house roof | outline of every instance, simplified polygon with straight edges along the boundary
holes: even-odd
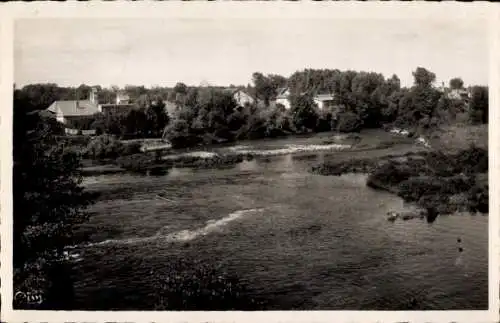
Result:
[[[321,101],[327,101],[335,99],[333,98],[335,97],[331,94],[317,94],[317,95],[313,97],[315,98],[313,99]]]
[[[124,104],[109,103],[105,104],[100,104],[101,108],[128,108],[135,107],[135,105],[133,104]]]
[[[226,88],[222,90],[234,96],[236,93],[240,92],[255,100],[255,98],[254,96],[243,89],[239,88]]]
[[[228,93],[233,94],[234,94],[238,92],[242,92],[248,95],[249,95],[246,91],[240,88],[225,88],[222,90]]]
[[[122,92],[118,92],[117,94],[117,98],[121,100],[129,100],[130,98],[128,94]]]
[[[282,87],[284,88],[278,88],[277,93],[277,98],[282,99],[288,98],[287,91],[288,93],[288,88],[286,87]]]
[[[94,104],[87,100],[82,100],[78,101],[74,100],[67,101],[54,101],[51,105],[47,110],[55,113],[61,112],[64,117],[71,116],[90,116],[100,112],[99,111],[98,107]]]

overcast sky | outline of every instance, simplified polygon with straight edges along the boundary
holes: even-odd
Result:
[[[404,86],[412,83],[411,72],[418,66],[426,67],[436,74],[439,82],[458,76],[463,78],[466,84],[488,84],[488,24],[483,20],[442,20],[438,23],[421,20],[396,19],[392,20],[276,19],[213,19],[179,20],[139,19],[132,20],[118,19],[31,19],[17,21],[15,27],[15,82],[19,86],[31,83],[50,82],[65,86],[82,84],[103,86],[132,84],[149,86],[154,85],[171,86],[178,82],[195,85],[205,82],[216,85],[250,84],[252,72],[274,73],[289,76],[295,71],[307,68],[336,68],[342,70],[350,69],[380,72],[389,78],[393,73],[400,77]]]

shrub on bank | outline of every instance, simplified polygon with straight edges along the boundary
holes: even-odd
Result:
[[[119,157],[124,148],[123,145],[116,137],[106,134],[95,137],[91,139],[87,146],[86,153],[89,157],[95,159],[114,158]]]
[[[141,148],[142,144],[139,142],[129,142],[131,143],[126,143],[122,144],[122,149],[119,154],[123,156],[137,154],[141,152]]]
[[[173,167],[208,168],[215,168],[219,167],[230,166],[253,158],[252,154],[238,154],[216,155],[209,157],[205,157],[189,155],[183,156],[178,156],[168,159],[158,160],[155,156],[146,154],[136,154],[132,155],[119,157],[116,162],[119,166],[127,170],[135,172],[144,173],[151,171],[161,174],[163,170]]]
[[[185,156],[177,157],[173,159],[166,161],[169,165],[177,167],[209,168],[213,168],[233,165],[244,161],[253,159],[253,156],[250,154],[228,154],[226,155],[215,155],[210,157],[190,156]]]
[[[408,164],[399,163],[391,160],[377,168],[372,172],[368,178],[367,182],[367,186],[374,188],[388,189],[396,186],[413,176],[418,176],[421,170],[418,163],[413,164],[409,160]]]
[[[436,151],[429,153],[426,159],[426,161],[432,170],[434,175],[439,176],[451,176],[462,173],[466,174],[483,173],[488,171],[488,151],[484,149],[472,145],[470,148],[450,154],[445,154],[444,152]]]
[[[385,156],[380,158],[362,159],[332,163],[325,163],[312,167],[311,172],[323,175],[339,175],[352,172],[370,173],[367,180],[367,186],[376,189],[386,190],[397,194],[406,201],[412,201],[427,209],[432,209],[439,213],[449,213],[467,208],[470,212],[488,213],[488,192],[487,177],[483,178],[488,170],[488,150],[472,146],[467,149],[453,153],[446,153],[435,151],[429,152],[409,153],[399,156]],[[460,201],[455,200],[460,197]]]
[[[467,192],[468,197],[468,201],[469,211],[472,212],[489,213],[489,188],[488,184],[476,184]]]
[[[339,176],[346,173],[368,173],[376,167],[376,162],[372,159],[360,159],[356,160],[351,160],[335,163],[325,163],[318,165],[316,165],[311,168],[311,172],[316,174],[328,176]]]
[[[359,116],[354,113],[350,112],[344,112],[339,114],[338,119],[337,127],[337,131],[342,132],[359,132],[361,129],[363,125],[362,121],[359,117]]]
[[[90,139],[84,151],[84,155],[89,158],[96,160],[114,159],[118,157],[123,156],[131,155],[140,153],[142,144],[138,141],[127,142],[123,142],[119,140],[114,136],[106,134],[97,136]]]
[[[123,156],[117,158],[116,163],[121,167],[127,170],[137,172],[146,172],[152,166],[156,163],[156,159],[152,156],[147,154],[133,154],[135,155]]]
[[[412,177],[400,183],[398,189],[398,195],[407,201],[418,201],[424,196],[442,196],[440,197],[455,195],[469,190],[472,185],[472,181],[470,178],[461,176],[446,178],[435,178],[426,176],[424,177]]]
[[[198,310],[261,310],[265,308],[266,302],[253,298],[249,292],[249,288],[240,280],[237,277],[229,275],[221,268],[212,264],[199,261],[178,259],[166,263],[165,275],[163,279],[160,278],[153,294],[156,299],[154,310],[185,310],[189,311]]]

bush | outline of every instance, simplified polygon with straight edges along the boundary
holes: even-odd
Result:
[[[342,112],[344,113],[339,113],[338,117],[337,130],[340,132],[358,132],[361,130],[362,126],[362,122],[360,118],[355,114],[351,112]]]
[[[473,212],[488,213],[489,211],[489,188],[488,183],[484,185],[475,185],[468,191],[469,211]]]
[[[483,173],[488,172],[488,150],[487,150],[471,145],[469,149],[460,152],[455,155],[453,159],[458,163],[457,168],[461,168],[463,173]]]
[[[457,177],[446,178],[418,177],[413,177],[400,183],[399,188],[399,196],[400,196],[407,201],[417,201],[423,197],[423,196],[430,195],[443,197],[457,194],[463,192],[468,191],[471,187],[473,183],[473,179],[463,176],[455,176]]]
[[[432,152],[427,156],[426,160],[432,170],[434,175],[439,176],[452,176],[461,173],[467,174],[476,173],[483,173],[488,171],[488,151],[484,149],[473,146],[469,148],[458,152],[454,154],[445,154],[441,152]]]
[[[142,144],[139,142],[132,142],[124,144],[123,143],[122,151],[121,149],[120,155],[124,156],[129,155],[137,154],[141,152],[141,148]]]
[[[387,189],[393,187],[406,180],[412,176],[418,175],[418,169],[409,167],[409,166],[398,163],[394,161],[389,161],[376,169],[368,178],[367,182],[367,186],[374,188],[382,188]]]
[[[124,147],[122,143],[113,136],[109,135],[101,135],[93,138],[89,143],[86,150],[87,155],[95,159],[114,158],[120,156],[123,151]]]
[[[427,210],[427,216],[428,222],[432,222],[438,214],[447,214],[452,213],[456,210],[456,206],[451,205],[447,196],[443,195],[423,195],[418,201],[418,205]],[[429,221],[430,217],[432,221]]]
[[[250,160],[254,157],[249,154],[229,154],[225,155],[217,155],[212,157],[204,158],[197,156],[185,156],[172,160],[166,161],[169,165],[177,167],[207,168],[213,168],[229,166],[242,162],[245,160]]]
[[[116,161],[119,166],[127,170],[141,173],[146,172],[151,166],[155,164],[156,160],[153,156],[145,154],[136,154],[132,155],[119,157]]]

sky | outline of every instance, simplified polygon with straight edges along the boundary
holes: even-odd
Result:
[[[388,77],[396,73],[404,85],[412,85],[412,72],[420,65],[435,73],[439,84],[455,77],[461,77],[466,85],[487,84],[489,52],[488,43],[488,25],[484,20],[444,19],[433,22],[415,19],[287,19],[53,19],[17,19],[14,30],[15,72],[14,81],[18,87],[33,83],[56,83],[62,86],[77,86],[81,84],[106,86],[115,85],[173,86],[179,81],[193,86],[205,83],[216,85],[245,85],[251,82],[252,72],[290,76],[293,72],[307,68],[372,71],[381,73]]]

